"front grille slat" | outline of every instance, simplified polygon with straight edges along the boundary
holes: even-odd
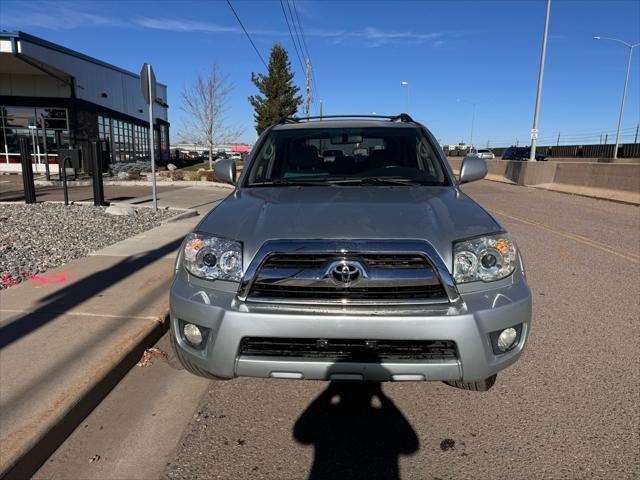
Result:
[[[387,254],[367,253],[349,255],[350,259],[361,261],[373,268],[431,268],[428,262],[422,255],[405,254],[391,255]],[[343,258],[343,255],[338,254],[326,253],[312,254],[307,253],[303,254],[297,254],[275,255],[271,256],[263,266],[263,268],[296,268],[301,269],[316,268],[320,268],[329,262]]]
[[[434,299],[443,298],[446,294],[441,285],[428,285],[416,287],[390,287],[346,288],[319,286],[311,286],[307,287],[299,286],[282,286],[268,283],[256,282],[252,290],[252,296],[283,299],[290,298],[304,299],[357,300],[377,299],[382,300],[413,299]]]
[[[323,359],[335,361],[374,362],[381,360],[418,360],[425,361],[458,360],[455,342],[447,340],[375,340],[375,347],[368,346],[366,342],[372,342],[362,339],[322,339],[324,346],[320,346],[318,339],[296,338],[245,337],[241,343],[240,355],[249,356],[261,356],[285,358],[298,358]]]

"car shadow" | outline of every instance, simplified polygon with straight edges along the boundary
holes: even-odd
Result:
[[[400,455],[408,455],[417,452],[420,446],[418,437],[411,425],[394,403],[383,391],[379,382],[369,382],[336,380],[330,382],[328,386],[308,407],[295,422],[293,433],[295,440],[304,445],[313,445],[315,450],[313,463],[309,475],[310,480],[325,479],[400,479],[399,462]]]

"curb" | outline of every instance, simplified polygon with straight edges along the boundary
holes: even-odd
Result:
[[[149,325],[147,331],[143,333],[139,341],[133,344],[118,358],[114,358],[104,375],[79,393],[77,400],[69,410],[63,413],[55,420],[55,424],[41,434],[26,451],[22,453],[16,462],[0,476],[4,479],[19,479],[30,478],[92,411],[137,363],[145,350],[156,343],[169,328],[169,311],[167,310],[164,315]]]
[[[178,221],[185,220],[183,219],[194,217],[199,215],[198,211],[197,210],[189,209],[184,209],[185,211],[161,222],[161,225]],[[149,207],[145,206],[144,208],[151,208],[153,207]]]

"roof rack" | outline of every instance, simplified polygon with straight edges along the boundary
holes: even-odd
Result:
[[[345,120],[356,119],[385,119],[391,122],[395,122],[399,121],[404,122],[415,122],[407,113],[401,113],[393,116],[373,115],[330,115],[318,116],[296,117],[284,117],[277,123],[282,124],[287,124],[305,122],[316,120],[335,119]]]

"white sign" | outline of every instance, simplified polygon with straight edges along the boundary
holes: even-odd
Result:
[[[141,88],[142,94],[147,104],[151,104],[155,100],[156,96],[156,79],[152,68],[150,64],[145,63],[142,68],[140,73],[141,83]]]
[[[534,140],[538,138],[538,129],[536,128],[532,128],[531,131],[531,139]]]

